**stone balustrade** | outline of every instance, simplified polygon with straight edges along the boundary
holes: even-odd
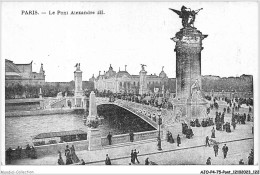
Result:
[[[139,141],[144,140],[157,138],[158,136],[158,131],[156,130],[152,130],[154,131],[149,131],[134,133],[134,141]],[[123,143],[125,143],[130,142],[130,138],[129,134],[122,134],[120,135],[116,135],[112,136],[112,145]],[[102,146],[107,146],[109,143],[107,138],[102,136],[101,141]],[[163,131],[160,131],[161,135],[160,133],[161,139],[163,135]]]

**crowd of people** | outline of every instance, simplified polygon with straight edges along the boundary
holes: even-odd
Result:
[[[169,95],[166,95],[162,96],[162,94],[158,94],[154,93],[148,94],[138,95],[140,94],[126,93],[121,94],[119,93],[113,93],[111,92],[105,96],[98,93],[95,95],[98,97],[108,97],[110,102],[112,102],[116,100],[117,99],[126,100],[124,101],[129,101],[142,104],[151,106],[155,107],[159,107],[167,109],[173,109],[173,107],[171,103],[169,103]]]
[[[26,158],[37,159],[37,153],[35,148],[33,147],[35,146],[30,146],[28,143],[24,149],[23,148],[19,146],[15,149],[12,149],[10,146],[6,151],[6,164],[11,164],[11,161],[17,159]]]
[[[130,157],[130,161],[129,165],[136,165],[136,162],[139,166],[140,164],[140,160],[139,162],[138,157],[139,151],[136,151],[136,149],[132,150],[131,149]],[[147,157],[144,162],[144,165],[158,165],[154,162],[149,160],[149,157]],[[105,165],[112,165],[111,160],[108,154],[106,154],[105,163]]]
[[[173,138],[172,133],[169,131],[167,131],[166,137],[166,141],[172,144],[172,143],[176,143],[175,142]],[[181,143],[181,139],[178,133],[176,140],[177,140],[177,144],[178,148]]]
[[[190,126],[193,127],[202,127],[200,126],[205,127],[206,127],[214,125],[213,118],[205,118],[207,119],[203,119],[201,122],[201,124],[198,119],[192,119],[190,122]]]
[[[58,151],[58,156],[59,156],[58,160],[58,164],[61,165],[66,165],[64,164],[68,165],[73,164],[81,162],[80,161],[77,155],[76,154],[74,145],[73,144],[70,148],[69,145],[66,145],[65,152],[66,162],[63,161],[62,155],[60,151]],[[83,164],[84,162],[85,164],[84,160],[81,160]]]

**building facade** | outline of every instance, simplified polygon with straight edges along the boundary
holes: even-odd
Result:
[[[160,88],[164,85],[165,87],[168,86],[168,77],[166,73],[164,72],[163,68],[159,75],[153,74],[149,75],[145,75],[145,78],[140,78],[141,74],[137,75],[132,75],[128,73],[125,65],[125,70],[123,71],[119,70],[118,72],[114,71],[112,66],[110,65],[108,71],[104,71],[104,75],[100,75],[101,71],[99,71],[99,75],[95,78],[93,74],[93,77],[89,79],[91,80],[89,81],[94,81],[94,88],[98,90],[99,91],[110,91],[114,93],[132,93],[139,94],[140,86],[140,81],[146,81],[141,83],[148,85],[143,87],[147,89],[142,89],[142,92],[154,92],[155,87],[156,88]]]
[[[36,85],[43,85],[45,82],[45,72],[43,68],[43,64],[41,64],[41,67],[39,73],[35,72],[32,71],[32,61],[28,64],[17,64],[13,63],[13,61],[5,59],[5,86],[12,86],[16,84],[27,85],[25,84]]]

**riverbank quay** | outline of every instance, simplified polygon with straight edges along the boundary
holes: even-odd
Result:
[[[72,108],[61,108],[57,109],[57,108],[55,109],[41,109],[37,110],[23,111],[6,111],[5,113],[5,117],[17,117],[28,116],[43,115],[60,114],[72,113],[73,112],[78,109]]]
[[[139,151],[138,158],[141,163],[139,164],[144,164],[144,160],[148,157],[152,161],[160,165],[204,165],[208,157],[212,157],[212,165],[238,165],[239,160],[243,159],[247,165],[248,156],[250,152],[254,147],[254,136],[251,131],[252,122],[249,122],[244,125],[238,125],[237,128],[230,133],[223,131],[216,131],[216,137],[214,140],[219,143],[219,155],[215,157],[212,145],[209,147],[205,147],[205,140],[206,136],[211,134],[212,127],[197,127],[193,128],[194,134],[193,138],[189,139],[181,136],[181,144],[178,148],[175,137],[175,143],[170,143],[163,140],[162,143],[162,151],[157,151],[157,140],[155,139],[146,140],[146,141],[129,142],[122,144],[109,145],[100,150],[92,151],[85,150],[79,151],[75,146],[77,156],[85,161],[87,165],[104,165],[105,157],[108,154],[113,165],[128,165],[130,162],[130,156],[131,150],[135,149]],[[58,165],[57,161],[58,159],[58,153],[50,155],[42,156],[37,159],[25,159],[15,160],[10,163],[13,165]],[[223,154],[221,150],[225,143],[229,148],[227,159],[223,159]],[[61,150],[63,160],[66,160],[64,153],[65,148]],[[69,146],[73,145],[69,142]]]

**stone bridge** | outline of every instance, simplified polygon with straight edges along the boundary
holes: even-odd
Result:
[[[123,100],[118,99],[113,102],[109,102],[109,99],[107,98],[96,97],[96,105],[113,104],[125,109],[141,118],[151,125],[152,126],[157,129],[158,127],[159,121],[158,108],[151,106],[133,102],[129,101]],[[177,122],[178,124],[180,121],[180,119],[174,118],[173,115],[174,114],[172,110],[162,109],[161,114],[161,118],[162,126],[161,124],[162,130],[166,125],[170,124],[175,123]]]
[[[151,125],[152,126],[157,129],[158,127],[159,118],[158,113],[158,108],[151,106],[133,102],[124,100],[118,99],[113,102],[109,102],[109,98],[96,97],[96,106],[100,105],[111,104],[118,106],[125,109],[141,118]],[[61,98],[58,98],[60,99],[54,98],[44,99],[42,103],[43,103],[43,109],[54,108],[60,108],[63,106],[65,110],[65,108],[69,108],[67,104],[67,100],[73,101],[73,97],[65,97]],[[174,113],[173,110],[162,109],[161,114],[161,119],[162,123],[161,127],[162,129],[167,125],[171,125],[175,123],[179,123],[180,119],[174,117]],[[73,106],[70,108],[75,109],[84,109],[83,107],[79,107]]]

